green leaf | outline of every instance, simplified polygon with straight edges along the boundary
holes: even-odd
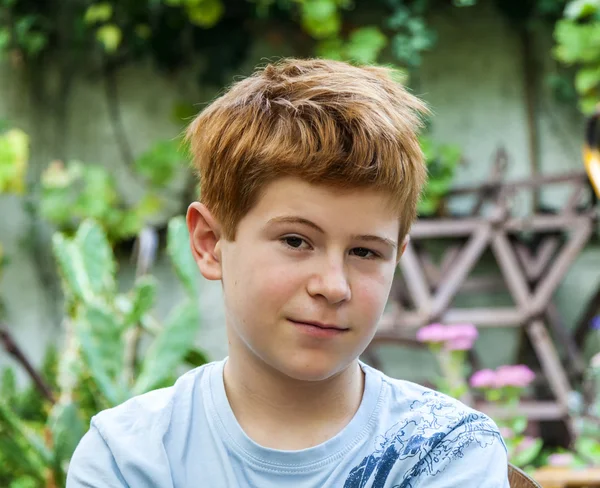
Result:
[[[224,7],[221,0],[204,0],[196,5],[188,5],[187,9],[186,9],[188,17],[191,23],[204,28],[209,28],[215,25],[221,18],[224,12]]]
[[[596,63],[600,55],[600,22],[596,22],[585,24],[579,24],[572,21],[563,19],[557,22],[554,32],[554,36],[557,44],[554,53],[558,60],[566,64],[581,63]]]
[[[600,80],[600,68],[584,68],[579,70],[576,74],[575,79],[575,84],[576,88],[579,93],[584,94],[593,89],[598,87]]]
[[[0,386],[0,398],[8,404],[14,404],[17,394],[17,388],[16,377],[13,369],[9,367],[5,367],[3,371]]]
[[[3,50],[7,49],[9,46],[11,41],[11,37],[10,32],[7,28],[1,26],[0,31],[0,51]]]
[[[511,420],[511,429],[514,433],[515,435],[519,435],[523,433],[527,427],[528,423],[527,417],[523,416],[519,416]]]
[[[181,362],[191,348],[197,333],[200,322],[200,317],[198,307],[195,301],[188,300],[178,306],[169,316],[163,329],[152,343],[145,355],[141,373],[136,382],[134,389],[134,394],[140,394],[153,389],[166,378],[172,374],[175,369]]]
[[[97,39],[102,43],[105,49],[109,53],[113,53],[117,50],[121,43],[122,39],[122,32],[120,28],[114,24],[108,24],[110,25],[105,25],[99,28],[96,34]]]
[[[147,151],[140,156],[135,162],[135,166],[138,172],[150,181],[154,186],[161,187],[167,186],[172,180],[177,170],[183,166],[184,158],[180,150],[181,141],[178,139],[157,142]]]
[[[177,275],[182,282],[188,293],[194,300],[199,296],[198,273],[197,265],[191,253],[189,235],[184,217],[181,216],[170,219],[168,226],[167,245],[167,250]]]
[[[80,315],[74,323],[76,333],[80,343],[82,352],[93,379],[108,402],[112,405],[117,405],[126,399],[126,395],[121,385],[120,374],[124,368],[124,353],[123,326],[109,309],[92,304],[90,304]]]
[[[600,102],[600,98],[597,93],[593,93],[582,97],[579,101],[579,107],[582,113],[585,114],[590,115],[594,113],[597,107]]]
[[[543,447],[543,443],[542,439],[537,438],[532,441],[530,445],[524,449],[520,450],[517,447],[516,451],[510,459],[510,462],[520,468],[524,467],[531,463],[540,453]]]
[[[29,139],[26,133],[18,129],[12,129],[1,135],[0,136],[0,193],[7,192],[21,194],[25,189],[25,176],[27,168],[29,156]]]
[[[346,56],[350,59],[362,64],[370,64],[376,62],[380,53],[387,44],[387,38],[377,26],[367,26],[356,30],[351,33],[348,44],[346,48]]]
[[[0,424],[1,428],[0,433],[4,432],[15,441],[14,445],[19,451],[19,457],[26,466],[28,466],[32,473],[43,474],[52,461],[53,457],[51,452],[45,446],[42,438],[38,436],[29,429],[26,424],[19,419],[11,409],[11,408],[0,400]],[[26,450],[23,446],[27,446]]]
[[[67,461],[71,458],[74,451],[79,442],[87,430],[86,424],[81,417],[78,404],[72,403],[62,404],[58,403],[52,409],[49,416],[49,426],[52,433],[53,446],[57,457],[61,461]]]
[[[319,58],[323,58],[328,59],[341,61],[345,59],[345,48],[344,44],[342,40],[338,38],[331,38],[318,42],[316,46],[316,53]]]
[[[94,293],[102,294],[106,293],[111,294],[115,291],[115,284],[114,277],[116,270],[116,263],[113,254],[112,249],[104,232],[98,224],[91,220],[85,220],[78,230],[75,239],[82,256],[86,271],[89,277],[90,285]]]
[[[587,437],[579,437],[575,443],[575,449],[578,453],[582,455],[588,459],[594,460],[596,463],[600,462],[600,442],[595,439]]]
[[[106,22],[112,17],[113,13],[112,5],[110,3],[105,2],[89,6],[84,15],[84,22],[88,24],[92,24]]]
[[[127,315],[125,322],[126,327],[139,323],[141,320],[142,316],[149,312],[154,305],[156,297],[157,285],[156,279],[151,276],[146,275],[137,279],[131,294],[131,309]]]
[[[102,297],[114,293],[115,288],[114,275],[116,267],[113,255],[105,234],[95,222],[87,220],[79,228],[74,239],[69,239],[59,233],[53,235],[53,249],[64,284],[69,294],[78,299],[87,302],[98,301]]]
[[[341,28],[341,20],[335,0],[304,0],[301,4],[302,25],[307,32],[316,39],[323,39],[337,35]]]

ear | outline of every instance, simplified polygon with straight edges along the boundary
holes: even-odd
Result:
[[[221,234],[219,225],[206,206],[198,202],[194,202],[188,208],[186,218],[187,225],[190,237],[190,243],[192,254],[202,275],[209,280],[220,280],[222,276],[220,244]]]
[[[397,264],[399,263],[400,259],[404,253],[408,244],[410,240],[410,236],[406,235],[401,245],[398,250],[397,259]]]

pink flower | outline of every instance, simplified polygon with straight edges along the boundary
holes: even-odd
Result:
[[[472,348],[474,342],[478,336],[478,332],[475,326],[471,324],[443,325],[444,324],[435,323],[424,327],[418,331],[416,336],[418,341],[428,343],[444,343],[447,350],[468,350]]]
[[[448,338],[448,334],[447,327],[443,325],[438,323],[434,323],[427,326],[423,327],[417,331],[416,337],[419,342],[430,343],[441,343],[445,342]]]
[[[499,427],[500,433],[504,440],[505,439],[510,439],[514,437],[514,433],[512,429],[508,427]]]
[[[473,374],[470,379],[470,383],[471,387],[476,388],[491,388],[495,387],[496,381],[496,373],[489,369],[483,369]]]
[[[548,465],[556,467],[567,467],[572,465],[574,461],[574,456],[570,453],[555,453],[548,456]]]
[[[498,388],[509,386],[521,388],[527,387],[535,378],[535,373],[528,367],[524,365],[508,365],[499,367],[496,371],[496,377],[495,386]]]
[[[477,339],[478,335],[478,331],[476,327],[472,324],[456,324],[447,326],[448,332],[448,340],[469,340],[473,342]]]

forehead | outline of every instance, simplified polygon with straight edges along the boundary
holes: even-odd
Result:
[[[385,193],[371,188],[341,189],[329,186],[312,184],[300,179],[291,177],[278,179],[266,186],[255,205],[240,223],[246,220],[254,224],[264,224],[273,219],[284,216],[295,216],[310,220],[328,232],[370,233],[385,234],[385,237],[397,238],[399,230],[399,214],[393,207],[391,198]]]

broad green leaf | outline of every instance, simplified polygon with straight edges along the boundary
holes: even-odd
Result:
[[[563,20],[557,22],[554,32],[554,36],[557,43],[554,53],[558,60],[566,64],[581,63],[596,63],[600,55],[600,22],[596,22],[585,24],[581,24],[568,20]]]
[[[517,448],[515,453],[510,457],[510,462],[518,467],[523,467],[529,464],[538,456],[541,451],[543,447],[543,443],[542,439],[536,438],[531,443],[529,446],[523,449],[519,449]]]
[[[0,193],[4,192],[21,193],[25,190],[25,176],[27,168],[29,156],[29,139],[26,133],[18,129],[12,129],[1,135],[0,136]]]
[[[337,35],[341,28],[341,20],[335,0],[304,0],[301,4],[302,25],[307,32],[316,39],[325,39]]]
[[[53,251],[59,270],[67,298],[71,297],[83,301],[92,298],[91,288],[82,257],[75,244],[61,233],[55,233],[52,239]]]
[[[33,468],[35,472],[43,472],[45,468],[52,462],[53,457],[51,452],[44,444],[43,439],[38,436],[29,429],[25,423],[18,418],[8,405],[0,401],[0,425],[3,431],[8,432],[11,437],[17,441],[22,440],[28,447],[22,454],[24,461]]]
[[[144,315],[150,311],[154,305],[156,297],[157,284],[156,279],[151,276],[145,275],[137,279],[131,294],[131,309],[127,315],[125,322],[126,327],[139,323],[143,315]]]
[[[109,53],[113,53],[117,50],[121,43],[122,37],[122,33],[121,29],[117,26],[113,24],[109,24],[103,26],[99,28],[96,34],[97,39],[102,43],[105,49]]]
[[[575,443],[575,447],[576,451],[588,459],[595,460],[593,461],[600,464],[600,442],[596,439],[591,438],[587,437],[579,437]]]
[[[77,445],[87,430],[87,426],[81,417],[81,413],[77,404],[73,403],[62,404],[58,403],[51,410],[48,421],[52,437],[54,450],[57,457],[60,461],[68,461],[71,457]]]
[[[84,21],[88,24],[92,24],[105,22],[109,20],[112,16],[113,13],[112,4],[105,2],[89,6],[84,15]]]
[[[11,37],[9,29],[8,29],[4,27],[0,28],[0,51],[4,50],[5,49],[10,45]]]
[[[184,217],[181,216],[170,219],[168,226],[167,245],[167,250],[177,275],[183,284],[190,296],[195,299],[199,296],[198,273],[197,265],[191,253],[189,235]]]
[[[9,367],[5,367],[2,373],[1,381],[0,386],[0,398],[8,404],[13,404],[15,400],[17,394],[17,390],[16,377],[13,369]]]
[[[513,419],[512,419],[510,427],[514,434],[519,435],[523,433],[527,427],[528,423],[528,421],[527,417],[523,416],[519,416]]]
[[[167,319],[164,329],[159,334],[148,349],[145,355],[141,373],[136,382],[134,389],[134,394],[140,394],[153,389],[158,384],[173,373],[191,348],[195,339],[200,322],[200,316],[197,304],[192,300],[187,300],[176,308]]]
[[[191,23],[204,28],[208,28],[214,26],[221,18],[224,12],[224,6],[221,0],[203,0],[203,1],[193,5],[188,5],[187,9],[186,9],[188,17]]]
[[[140,156],[135,162],[135,166],[138,172],[150,181],[154,186],[163,187],[167,186],[171,181],[179,168],[181,168],[184,158],[180,149],[182,142],[178,139],[157,142],[147,151]]]
[[[357,29],[351,33],[346,49],[346,54],[347,58],[362,64],[370,64],[376,62],[379,55],[387,43],[387,38],[377,26],[368,26]]]
[[[117,405],[126,399],[126,393],[122,387],[120,375],[124,367],[124,351],[123,328],[111,311],[107,308],[90,304],[74,324],[76,333],[80,343],[82,352],[93,379],[108,402],[112,405]]]
[[[80,254],[89,282],[91,289],[94,294],[104,295],[114,293],[115,289],[115,284],[114,277],[116,270],[116,264],[113,253],[105,233],[99,225],[92,220],[86,220],[81,225],[78,230],[74,241]]]
[[[584,94],[593,89],[598,87],[600,83],[600,68],[584,68],[579,70],[576,74],[575,80],[575,84],[576,88],[579,93]]]
[[[323,58],[341,61],[345,59],[345,48],[344,44],[342,40],[338,38],[331,38],[318,42],[316,48],[316,53],[318,57]]]

